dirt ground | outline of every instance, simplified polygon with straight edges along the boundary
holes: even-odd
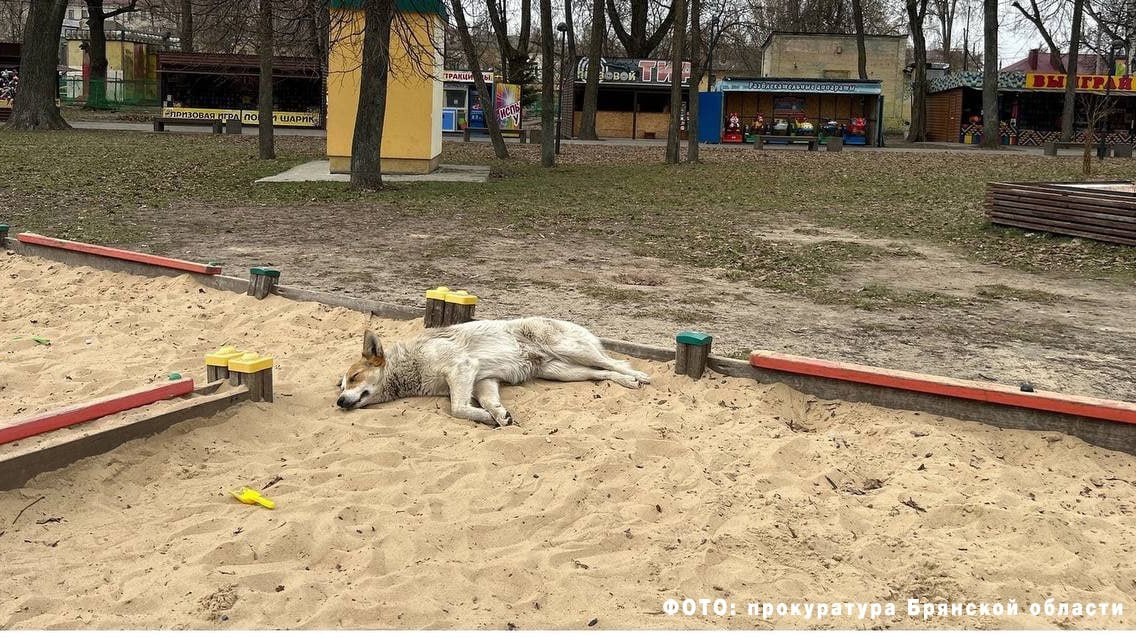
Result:
[[[252,264],[281,267],[285,284],[421,306],[423,290],[439,285],[465,287],[482,297],[476,315],[488,318],[541,314],[578,321],[604,336],[666,346],[678,330],[695,328],[714,334],[717,354],[742,357],[753,348],[1016,385],[1029,381],[1035,388],[1136,401],[1136,294],[1119,284],[983,265],[937,246],[905,241],[902,255],[855,262],[832,283],[847,290],[871,291],[875,286],[920,295],[950,294],[958,303],[918,302],[876,309],[822,303],[733,281],[725,270],[695,267],[636,255],[608,242],[568,234],[516,232],[509,227],[472,228],[456,214],[449,223],[424,222],[362,203],[340,206],[228,208],[195,207],[145,211],[146,219],[156,230],[148,243],[134,246],[170,255],[221,260],[229,273],[244,275]],[[877,247],[896,242],[862,237],[851,232],[799,223],[751,230],[757,239],[795,242],[838,241]]]

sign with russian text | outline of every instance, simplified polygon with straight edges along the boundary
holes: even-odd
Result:
[[[162,107],[162,117],[171,118],[203,120],[224,119],[239,119],[243,124],[252,125],[259,125],[258,110],[230,109],[218,109],[175,107]],[[273,116],[273,125],[280,127],[310,127],[314,128],[320,126],[320,114],[316,112],[292,112],[274,111]]]
[[[666,60],[660,60],[625,58],[600,58],[600,83],[611,84],[656,85],[670,85],[674,73],[673,62]],[[590,57],[581,57],[577,64],[577,82],[586,82]],[[685,60],[680,71],[682,85],[688,85],[691,72],[691,63]]]
[[[520,85],[499,83],[494,87],[496,111],[501,130],[506,131],[518,130],[521,128],[522,112],[521,89]]]
[[[1094,75],[1076,75],[1076,92],[1103,92],[1107,89],[1112,92],[1125,93],[1133,92],[1133,79],[1131,75],[1116,76]],[[1066,74],[1046,73],[1026,73],[1025,90],[1041,90],[1064,91],[1066,83]]]
[[[453,82],[474,83],[474,78],[472,71],[464,70],[443,70],[443,82]],[[488,83],[493,83],[493,74],[490,72],[482,72],[483,80]]]
[[[719,91],[767,92],[774,93],[813,93],[836,94],[881,95],[881,85],[877,83],[794,80],[766,79],[756,79],[752,80],[723,80],[717,83]]]

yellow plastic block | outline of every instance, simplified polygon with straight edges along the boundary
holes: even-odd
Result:
[[[245,354],[232,346],[225,346],[214,352],[210,353],[205,356],[205,364],[211,366],[226,366],[230,360]]]
[[[262,357],[255,353],[250,352],[229,360],[227,365],[230,372],[251,373],[269,369],[273,366],[273,359],[270,357]]]
[[[464,290],[459,290],[459,291],[446,294],[444,298],[445,302],[461,305],[477,305],[478,297],[470,294]]]
[[[450,288],[443,286],[428,290],[427,290],[424,297],[428,299],[445,300],[446,295],[450,293]]]

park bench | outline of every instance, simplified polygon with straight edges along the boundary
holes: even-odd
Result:
[[[160,117],[153,120],[153,128],[154,132],[160,132],[164,131],[167,125],[191,126],[212,126],[212,134],[222,134],[224,131],[225,121],[221,119],[198,119]]]
[[[818,138],[815,136],[799,136],[777,135],[766,135],[760,134],[755,137],[754,146],[754,150],[763,150],[764,144],[769,141],[782,142],[790,144],[797,143],[807,143],[809,152],[817,150]]]
[[[1044,150],[1044,154],[1048,156],[1056,156],[1058,149],[1084,149],[1084,142],[1072,142],[1050,141],[1045,143]],[[1113,156],[1119,158],[1133,158],[1133,144],[1129,143],[1115,143],[1107,145]],[[1093,152],[1096,152],[1097,144],[1093,142],[1092,146]]]
[[[522,129],[518,130],[501,130],[502,137],[518,137],[521,143],[527,143],[528,137],[528,131]],[[471,134],[474,133],[489,135],[489,128],[468,127],[463,130],[464,141],[471,141]]]

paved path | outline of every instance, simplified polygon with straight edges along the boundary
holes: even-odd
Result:
[[[985,150],[973,145],[940,142],[912,144],[894,140],[891,145],[880,148],[863,146],[844,146],[845,151],[858,152],[903,152],[924,153],[949,152],[1020,155],[1043,155],[1043,147],[1003,147],[997,151]],[[116,130],[152,133],[152,124],[143,122],[97,121],[69,121],[74,128],[92,130]],[[561,140],[561,145],[593,145],[659,147],[665,145],[665,139],[652,140],[636,139],[612,139],[593,141],[573,139]],[[279,135],[314,137],[324,137],[327,133],[321,129],[291,128],[277,128],[274,132]],[[166,126],[169,132],[210,134],[206,127],[186,126]],[[742,151],[752,151],[752,144],[721,144],[714,146]],[[1081,149],[1063,149],[1058,151],[1059,155],[1071,157],[1081,155]],[[782,149],[772,148],[768,145],[767,150],[791,152],[806,152],[804,146]],[[243,126],[243,135],[256,135],[258,129],[254,126]],[[444,135],[444,141],[461,142],[461,136]],[[473,138],[470,143],[489,143],[488,137]],[[509,138],[506,143],[520,143]]]

